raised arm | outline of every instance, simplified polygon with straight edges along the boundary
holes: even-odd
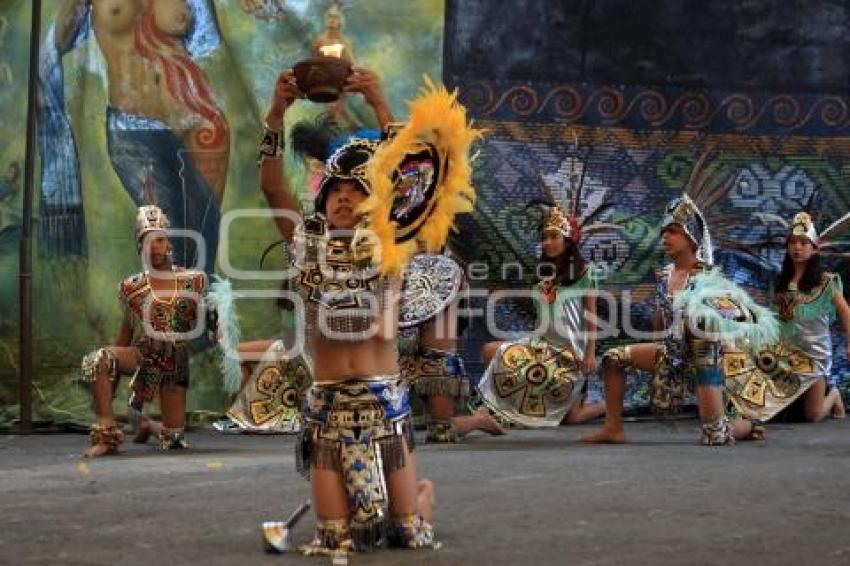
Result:
[[[388,125],[394,121],[392,113],[380,86],[380,81],[377,75],[370,70],[360,67],[355,67],[352,73],[347,80],[344,88],[345,92],[354,93],[360,92],[364,97],[366,103],[371,106],[375,114],[380,129],[385,130]]]
[[[276,216],[274,220],[282,236],[286,241],[290,241],[294,232],[296,216],[300,217],[301,212],[299,203],[287,183],[283,171],[283,137],[285,113],[295,100],[304,96],[295,84],[294,73],[290,70],[285,70],[278,77],[270,106],[265,116],[263,141],[260,148],[260,186],[272,211],[288,211],[287,216]]]

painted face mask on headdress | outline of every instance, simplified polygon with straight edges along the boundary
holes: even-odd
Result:
[[[155,205],[146,205],[138,208],[135,229],[135,236],[137,253],[141,254],[143,249],[143,242],[146,235],[152,232],[160,232],[167,233],[170,225],[169,221],[162,209]]]
[[[408,152],[397,169],[393,177],[395,188],[394,200],[390,214],[390,219],[397,224],[396,242],[405,242],[413,237],[427,220],[436,202],[434,198],[437,189],[440,185],[446,169],[445,154],[441,155],[432,144],[424,144]]]
[[[373,193],[360,209],[369,216],[371,229],[381,244],[381,271],[385,274],[399,274],[416,251],[421,250],[433,253],[443,249],[457,214],[472,211],[475,195],[471,182],[470,147],[482,132],[469,125],[465,109],[456,101],[456,94],[429,82],[421,95],[410,103],[409,120],[395,129],[376,152],[368,167],[369,183]]]
[[[155,205],[146,205],[138,208],[135,230],[135,237],[138,246],[141,246],[142,240],[147,233],[155,231],[167,231],[170,225],[169,221],[162,209]]]

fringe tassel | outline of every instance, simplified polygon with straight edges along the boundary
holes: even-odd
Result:
[[[425,397],[437,396],[448,397],[461,401],[468,391],[467,382],[461,378],[439,377],[419,377],[414,384],[415,394]]]
[[[365,522],[352,521],[350,525],[350,534],[356,551],[361,552],[368,552],[376,550],[385,545],[387,525],[387,521],[381,514]]]
[[[383,469],[385,477],[394,472],[403,469],[406,463],[404,447],[404,436],[395,433],[394,435],[382,438],[377,440],[378,447],[383,465]]]
[[[315,428],[308,425],[300,434],[296,446],[296,469],[300,475],[309,480],[311,467],[318,469],[342,472],[339,441],[324,439],[318,436],[318,432]]]
[[[313,430],[308,426],[302,430],[297,439],[295,446],[295,462],[297,472],[303,477],[308,480],[310,479],[310,464],[312,460],[312,444]]]
[[[416,443],[415,444],[414,432],[413,419],[412,415],[408,415],[408,416],[401,425],[402,429],[401,434],[406,438],[407,442],[408,451],[412,453],[414,451]]]
[[[339,441],[319,438],[313,441],[311,448],[311,464],[317,469],[341,472],[342,470]]]

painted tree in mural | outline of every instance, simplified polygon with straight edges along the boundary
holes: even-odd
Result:
[[[109,159],[125,190],[137,206],[145,203],[142,188],[145,171],[152,167],[157,203],[166,211],[176,229],[189,230],[199,234],[204,246],[197,246],[193,238],[182,238],[175,247],[175,262],[184,265],[198,265],[209,272],[213,269],[218,241],[220,207],[225,185],[230,151],[228,122],[214,100],[209,83],[193,58],[206,55],[218,46],[220,38],[211,4],[206,0],[65,0],[45,38],[40,73],[40,102],[39,131],[42,157],[41,244],[50,253],[86,255],[85,223],[79,162],[74,137],[64,107],[63,55],[83,44],[93,34],[105,61],[108,101],[105,118]]]

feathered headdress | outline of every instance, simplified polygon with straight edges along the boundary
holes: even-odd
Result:
[[[221,349],[219,364],[222,373],[224,390],[232,395],[238,391],[241,383],[241,376],[240,355],[237,348],[241,335],[235,307],[235,296],[230,281],[213,274],[213,280],[206,298],[208,305],[215,313],[217,341]]]
[[[475,193],[471,181],[470,150],[472,143],[484,133],[472,127],[467,120],[465,108],[456,101],[457,92],[450,93],[442,86],[437,86],[426,78],[426,85],[421,95],[409,103],[410,113],[409,120],[378,148],[367,166],[367,178],[373,194],[359,208],[369,216],[369,227],[380,243],[380,271],[385,274],[399,274],[413,254],[421,248],[428,252],[437,252],[445,245],[456,214],[473,211]]]
[[[713,151],[708,148],[697,160],[689,176],[682,195],[673,199],[668,203],[662,225],[662,230],[674,224],[680,226],[686,235],[697,247],[696,258],[708,265],[713,264],[714,249],[711,236],[704,212],[721,200],[726,197],[734,181],[734,172],[722,164],[712,167],[711,163]]]
[[[377,130],[363,129],[347,133],[328,114],[321,114],[314,122],[302,121],[293,126],[291,137],[294,152],[304,158],[312,158],[324,163],[323,175],[314,204],[314,211],[321,213],[325,212],[328,188],[336,181],[353,181],[367,196],[372,192],[366,174],[366,166],[378,146],[381,136]]]
[[[728,221],[726,227],[735,230],[732,234],[722,239],[720,244],[723,249],[742,255],[746,258],[754,261],[763,269],[770,271],[779,271],[781,264],[768,258],[774,257],[774,253],[769,253],[768,257],[763,256],[765,251],[770,252],[784,251],[788,237],[792,229],[791,225],[786,218],[777,214],[762,212],[755,212],[752,216],[743,220],[746,226],[742,226],[742,220],[740,216],[736,216]],[[813,192],[805,199],[786,198],[786,200],[799,206],[799,212],[805,213],[810,219],[813,202],[817,196],[817,192]],[[764,234],[754,241],[747,237],[741,237],[741,230],[748,235],[761,232],[757,228],[764,228]],[[761,227],[753,224],[753,219],[761,223]],[[807,237],[816,237],[816,231]]]
[[[801,236],[809,240],[817,249],[819,254],[829,256],[850,257],[850,252],[835,249],[842,243],[837,241],[837,237],[845,233],[850,227],[850,212],[845,214],[832,223],[825,229],[819,235],[809,212],[805,210],[796,213],[790,222],[786,219],[778,215],[770,213],[755,213],[756,218],[767,224],[773,223],[781,227],[787,234],[786,238],[780,242],[774,240],[770,242],[784,246],[789,236]]]
[[[587,168],[592,150],[592,147],[583,160],[576,158],[570,159],[566,182],[561,184],[561,188],[565,193],[561,199],[555,195],[555,189],[538,171],[538,176],[548,200],[544,201],[534,200],[525,208],[536,207],[542,207],[544,214],[542,232],[553,231],[561,233],[564,237],[571,240],[577,245],[581,242],[582,236],[595,231],[612,228],[623,229],[619,225],[594,222],[601,214],[613,206],[612,202],[605,199],[586,210],[582,213],[581,208]]]
[[[154,231],[167,231],[170,225],[168,218],[160,207],[156,203],[156,196],[153,184],[153,171],[151,165],[146,169],[143,184],[143,193],[146,204],[142,206],[138,207],[135,225],[135,236],[137,247],[140,251],[143,237],[148,233]]]

